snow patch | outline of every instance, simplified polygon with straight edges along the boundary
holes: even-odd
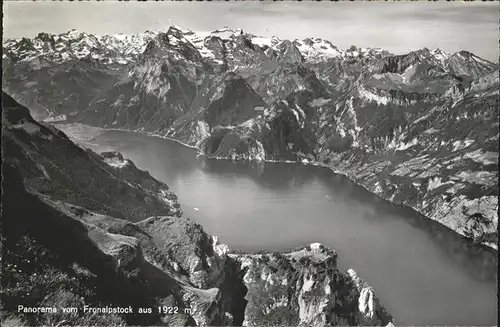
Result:
[[[315,62],[325,60],[325,59],[343,57],[344,53],[334,46],[329,42],[325,40],[319,39],[309,40],[311,39],[306,39],[301,41],[295,40],[294,43],[297,47],[297,48],[307,61]]]
[[[251,42],[254,44],[258,45],[260,47],[273,47],[273,40],[269,38],[256,36],[251,38]]]
[[[443,65],[444,65],[445,60],[447,60],[450,56],[451,55],[445,52],[440,49],[435,49],[429,52]]]

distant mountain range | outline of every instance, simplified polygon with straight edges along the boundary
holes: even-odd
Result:
[[[165,32],[147,32],[135,35],[98,36],[74,31],[58,35],[40,34],[32,39],[9,40],[3,43],[3,89],[15,99],[29,108],[36,120],[77,122],[100,127],[143,132],[175,139],[198,148],[200,155],[215,158],[262,160],[284,160],[325,165],[388,200],[409,206],[476,242],[497,248],[498,236],[498,144],[499,66],[466,51],[450,54],[426,48],[403,55],[395,55],[381,49],[355,48],[340,50],[328,41],[319,39],[281,40],[275,37],[265,38],[226,28],[211,32],[195,32],[172,26]]]

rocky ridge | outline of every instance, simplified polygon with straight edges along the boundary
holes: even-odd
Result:
[[[372,289],[358,278],[353,271],[342,272],[337,269],[337,253],[317,243],[290,253],[231,254],[228,247],[204,232],[202,227],[183,216],[175,196],[165,184],[157,181],[116,152],[95,153],[76,146],[64,133],[50,125],[35,122],[27,109],[3,93],[3,138],[4,142],[2,236],[2,319],[5,324],[22,325],[148,325],[181,326],[200,325],[269,325],[294,323],[303,326],[345,325],[386,325],[393,320],[376,298]],[[61,307],[132,307],[133,314],[86,314],[82,312],[62,312]],[[54,314],[31,314],[17,311],[19,302],[26,307],[60,308]],[[286,276],[288,282],[271,291],[269,287]],[[261,304],[258,297],[278,296]],[[281,298],[286,300],[290,308],[282,307]],[[149,308],[150,313],[139,313]]]
[[[351,268],[346,274],[340,274],[336,267],[337,254],[333,251],[318,243],[313,243],[306,247],[287,253],[271,253],[244,255],[229,255],[241,263],[242,267],[245,271],[242,281],[248,290],[246,298],[248,302],[246,308],[244,326],[261,326],[263,320],[270,325],[305,326],[348,325],[377,325],[390,320],[390,316],[387,312],[379,303],[371,288],[357,276]],[[297,295],[290,297],[290,292]],[[352,310],[358,312],[353,315]]]
[[[341,51],[329,42],[321,39],[281,40],[275,37],[265,38],[226,28],[205,33],[171,27],[165,32],[150,32],[133,37],[99,37],[73,31],[63,35],[21,40],[11,40],[4,43],[4,85],[13,96],[40,117],[55,120],[64,118],[67,123],[78,122],[95,126],[144,132],[171,138],[199,148],[200,155],[216,158],[307,162],[327,166],[384,198],[410,207],[475,241],[497,249],[498,203],[498,66],[466,51],[450,54],[425,48],[402,55],[395,55],[381,49],[362,49],[355,47]],[[63,48],[43,46],[51,38],[71,44]],[[62,55],[65,59],[53,59],[55,53]],[[108,40],[93,44],[93,39]],[[78,50],[81,44],[89,51]]]

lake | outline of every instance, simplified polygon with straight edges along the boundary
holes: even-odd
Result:
[[[486,247],[473,245],[447,228],[421,216],[413,211],[390,203],[370,193],[344,177],[324,168],[299,164],[275,163],[246,163],[221,160],[198,160],[194,150],[172,141],[128,132],[106,131],[85,145],[97,151],[116,150],[131,160],[140,168],[148,171],[156,178],[167,183],[178,196],[185,215],[200,223],[208,233],[216,235],[232,249],[246,251],[269,250],[288,250],[313,242],[320,242],[335,249],[339,254],[340,269],[352,268],[375,289],[376,294],[394,317],[396,325],[497,325],[496,252]]]

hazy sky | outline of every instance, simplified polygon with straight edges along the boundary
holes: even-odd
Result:
[[[41,32],[62,33],[74,28],[85,32],[101,34],[142,32],[146,30],[166,30],[170,23],[188,29],[208,31],[225,26],[240,28],[252,34],[292,39],[298,38],[317,37],[329,40],[340,48],[345,49],[352,45],[363,47],[380,47],[395,53],[402,53],[425,47],[430,49],[439,48],[448,52],[467,50],[489,60],[498,62],[498,33],[499,5],[495,2],[380,2],[290,2],[151,2],[58,2],[4,1],[4,38],[31,37]]]

